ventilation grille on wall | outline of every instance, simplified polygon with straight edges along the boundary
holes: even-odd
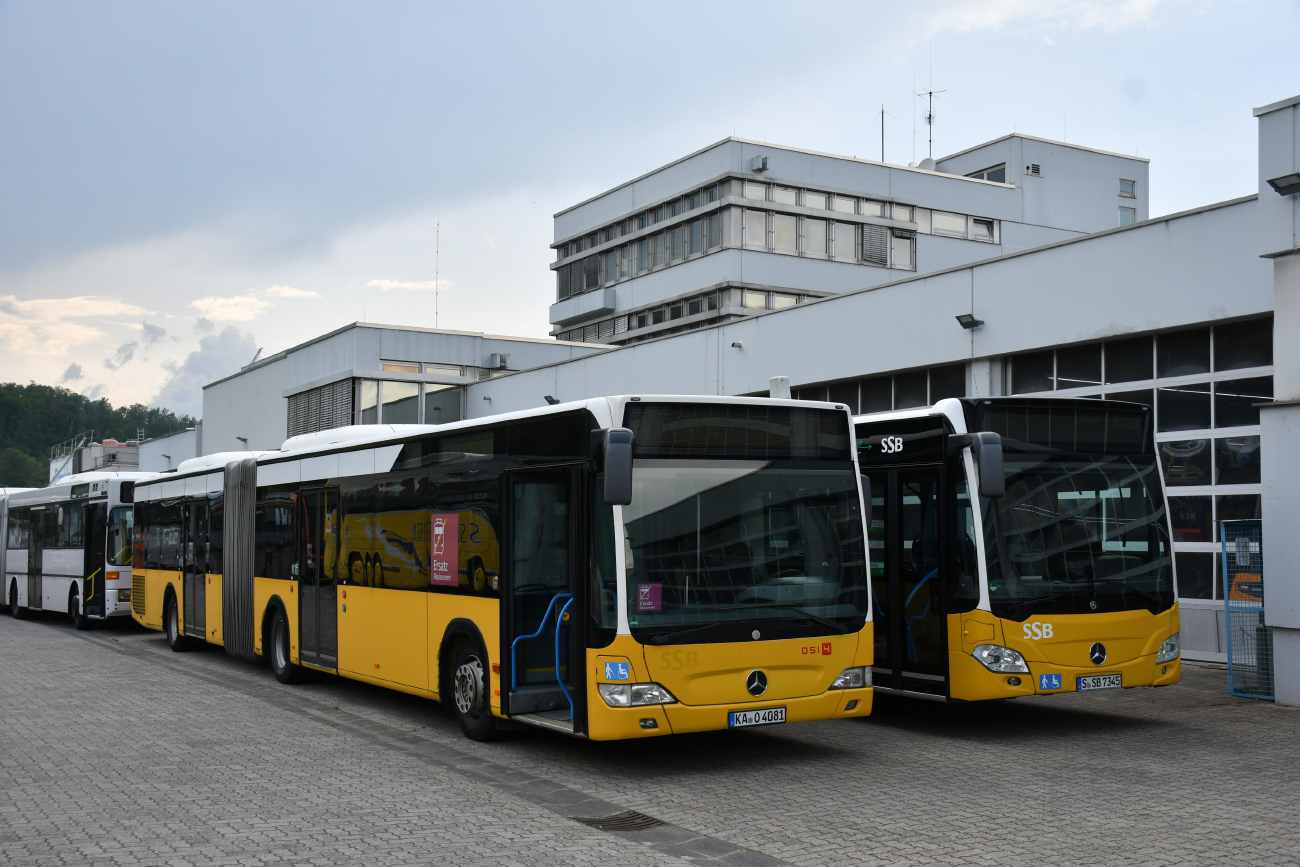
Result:
[[[287,437],[345,426],[353,423],[353,384],[350,378],[289,396],[288,403]]]
[[[1041,176],[1040,164],[1030,164],[1025,167],[1025,173],[1028,175],[1037,176]]]

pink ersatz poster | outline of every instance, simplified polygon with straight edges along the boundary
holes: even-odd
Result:
[[[430,585],[435,586],[459,586],[458,536],[459,532],[459,515],[454,513],[431,513],[430,532]]]
[[[643,612],[648,611],[660,611],[662,607],[662,584],[658,583],[638,584],[637,604],[636,609]]]

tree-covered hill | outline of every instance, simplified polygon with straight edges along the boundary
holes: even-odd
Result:
[[[0,486],[44,486],[48,479],[48,460],[50,447],[86,431],[94,430],[96,438],[134,439],[138,429],[143,429],[147,439],[194,426],[196,421],[188,416],[177,416],[168,410],[138,404],[115,408],[105,399],[93,400],[64,388],[33,384],[0,383]]]

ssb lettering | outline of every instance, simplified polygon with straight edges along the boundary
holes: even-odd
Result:
[[[1036,640],[1053,637],[1053,624],[1044,622],[1035,621],[1023,624],[1023,637],[1027,640]]]

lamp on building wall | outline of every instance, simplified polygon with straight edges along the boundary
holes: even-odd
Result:
[[[744,344],[740,341],[735,341],[731,343],[731,348],[742,349]]]
[[[976,318],[971,314],[960,314],[955,317],[961,327],[968,330],[978,328],[985,324],[984,321]]]
[[[1293,172],[1286,175],[1267,180],[1267,183],[1280,195],[1285,196],[1300,193],[1300,173]]]
[[[558,405],[561,401],[553,396],[548,394],[543,396],[548,405]]]
[[[234,438],[243,443],[246,448],[248,442],[248,437],[237,436]]]

